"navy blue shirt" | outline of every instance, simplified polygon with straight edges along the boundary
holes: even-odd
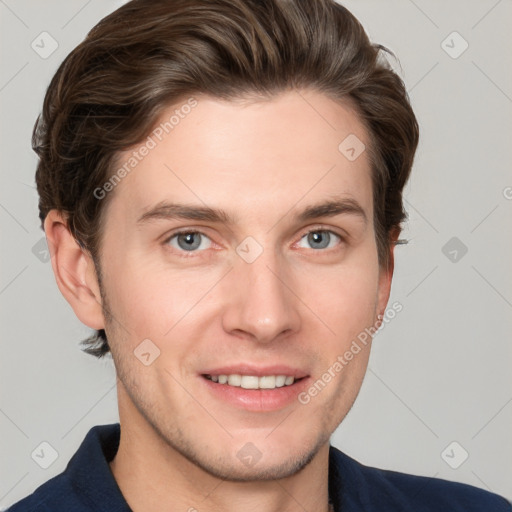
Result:
[[[475,487],[434,478],[416,476],[364,466],[335,448],[331,446],[329,457],[329,496],[336,512],[478,512],[512,512],[512,506],[502,497]],[[9,508],[10,512],[131,512],[110,470],[109,463],[117,452],[120,436],[120,424],[93,427],[64,471],[41,486],[32,494]]]

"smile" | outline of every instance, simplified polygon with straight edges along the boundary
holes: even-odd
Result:
[[[272,389],[289,386],[301,379],[296,379],[292,376],[280,375],[270,375],[260,376],[248,375],[232,374],[228,375],[223,374],[219,375],[204,375],[205,378],[216,383],[234,387],[240,387],[246,389]]]

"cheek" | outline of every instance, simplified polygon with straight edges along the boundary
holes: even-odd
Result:
[[[334,332],[333,337],[336,344],[349,341],[364,329],[375,322],[375,311],[377,303],[378,279],[378,264],[365,264],[361,259],[358,265],[347,264],[313,272],[305,272],[299,277],[300,285],[300,297],[329,329]]]
[[[147,260],[143,262],[132,260],[111,270],[107,286],[109,304],[115,317],[126,327],[132,339],[147,338],[163,341],[190,323],[207,300],[207,296],[223,272],[211,269],[175,270]]]

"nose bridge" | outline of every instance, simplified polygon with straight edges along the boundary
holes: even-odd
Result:
[[[223,321],[226,331],[236,331],[252,338],[262,343],[270,342],[282,333],[297,330],[300,324],[300,320],[295,297],[288,287],[290,276],[280,255],[270,247],[261,251],[259,255],[253,260],[244,257],[244,253],[236,260],[234,270],[231,277],[232,283],[232,294],[228,309],[225,313]],[[242,249],[248,248],[241,243]]]

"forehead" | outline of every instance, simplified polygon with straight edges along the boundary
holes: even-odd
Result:
[[[267,222],[275,222],[274,217],[296,207],[303,208],[335,195],[354,199],[363,207],[370,221],[372,214],[372,190],[368,152],[363,149],[369,146],[368,136],[358,116],[348,103],[340,104],[315,91],[290,91],[265,101],[225,101],[201,95],[186,99],[165,109],[147,139],[119,156],[116,169],[124,165],[129,171],[117,186],[111,204],[132,222],[159,202],[175,202],[206,205],[237,213],[236,218],[255,218]]]

